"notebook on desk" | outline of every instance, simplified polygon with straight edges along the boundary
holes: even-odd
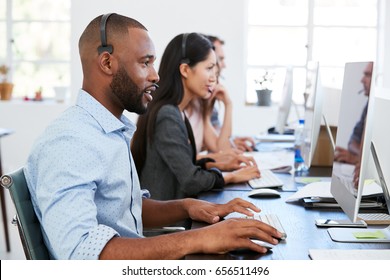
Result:
[[[292,202],[301,200],[305,198],[334,198],[330,191],[330,182],[314,182],[307,185],[301,188],[287,199],[286,202]],[[372,181],[364,185],[363,193],[363,197],[367,197],[384,194],[381,188],[376,182]]]
[[[332,240],[337,242],[356,243],[390,243],[390,226],[384,229],[372,228],[363,229],[353,228],[330,228],[327,230]]]

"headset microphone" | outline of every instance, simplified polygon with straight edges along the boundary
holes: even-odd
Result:
[[[98,53],[99,55],[104,52],[106,51],[111,54],[113,53],[113,46],[107,44],[106,27],[108,18],[114,13],[103,14],[101,21],[100,26],[101,46],[98,47]]]

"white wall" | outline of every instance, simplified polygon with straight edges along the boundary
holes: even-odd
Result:
[[[24,165],[26,161],[34,141],[43,131],[47,125],[63,111],[65,110],[68,105],[64,103],[44,102],[0,101],[0,127],[14,130],[13,134],[5,136],[1,138],[1,157],[3,168],[3,172],[7,172],[12,171]]]
[[[390,88],[390,36],[388,36],[390,29],[390,4],[388,1],[384,1],[384,6],[385,6],[382,12],[383,12],[384,16],[384,28],[383,33],[384,41],[382,46],[381,47],[383,52],[381,53],[382,57],[378,58],[378,62],[380,60],[383,64],[383,68],[381,72],[382,78],[383,78],[382,83],[379,83],[378,86],[382,86],[386,88]]]
[[[156,47],[157,54],[160,58],[166,45],[178,33],[194,31],[217,35],[226,41],[225,48],[227,67],[224,72],[224,84],[228,89],[234,104],[234,110],[233,133],[243,135],[254,135],[275,124],[277,111],[275,107],[270,108],[251,106],[245,106],[245,95],[246,89],[245,68],[246,50],[245,41],[245,30],[246,0],[200,0],[196,1],[188,0],[142,0],[127,0],[105,1],[101,0],[89,1],[74,1],[72,3],[72,19],[71,58],[72,84],[73,102],[82,81],[82,76],[77,47],[79,36],[87,24],[95,17],[104,13],[115,12],[136,18],[148,28]],[[54,104],[6,102],[0,102],[0,127],[11,128],[15,130],[15,134],[3,138],[1,142],[2,156],[4,171],[9,171],[24,164],[32,144],[41,131],[68,106],[64,104]],[[384,36],[384,43],[381,47],[383,57],[377,60],[383,62],[382,72],[384,87],[390,87],[390,51],[390,40],[389,36]],[[337,93],[326,96],[324,111],[330,123],[334,125],[333,117],[337,115],[331,113],[339,107],[335,102]],[[384,18],[383,25],[384,30],[390,30],[390,16],[388,16]],[[383,10],[390,15],[390,6],[383,4]],[[136,115],[128,114],[134,120]],[[293,119],[296,114],[290,114]]]

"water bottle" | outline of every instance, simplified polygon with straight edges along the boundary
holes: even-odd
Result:
[[[304,162],[304,160],[302,157],[302,150],[304,143],[304,136],[305,138],[304,131],[304,119],[300,119],[299,122],[294,131],[295,140],[295,144],[294,146],[295,152],[294,163],[295,171],[298,172],[304,171],[306,170]]]

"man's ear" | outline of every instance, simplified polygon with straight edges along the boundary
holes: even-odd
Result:
[[[189,77],[188,76],[188,72],[190,69],[189,65],[185,63],[181,63],[183,64],[180,64],[179,68],[181,75],[185,78]]]
[[[112,56],[107,52],[103,52],[103,53],[99,55],[99,65],[101,70],[108,75],[111,75],[116,71],[112,68],[114,68],[114,57]]]

